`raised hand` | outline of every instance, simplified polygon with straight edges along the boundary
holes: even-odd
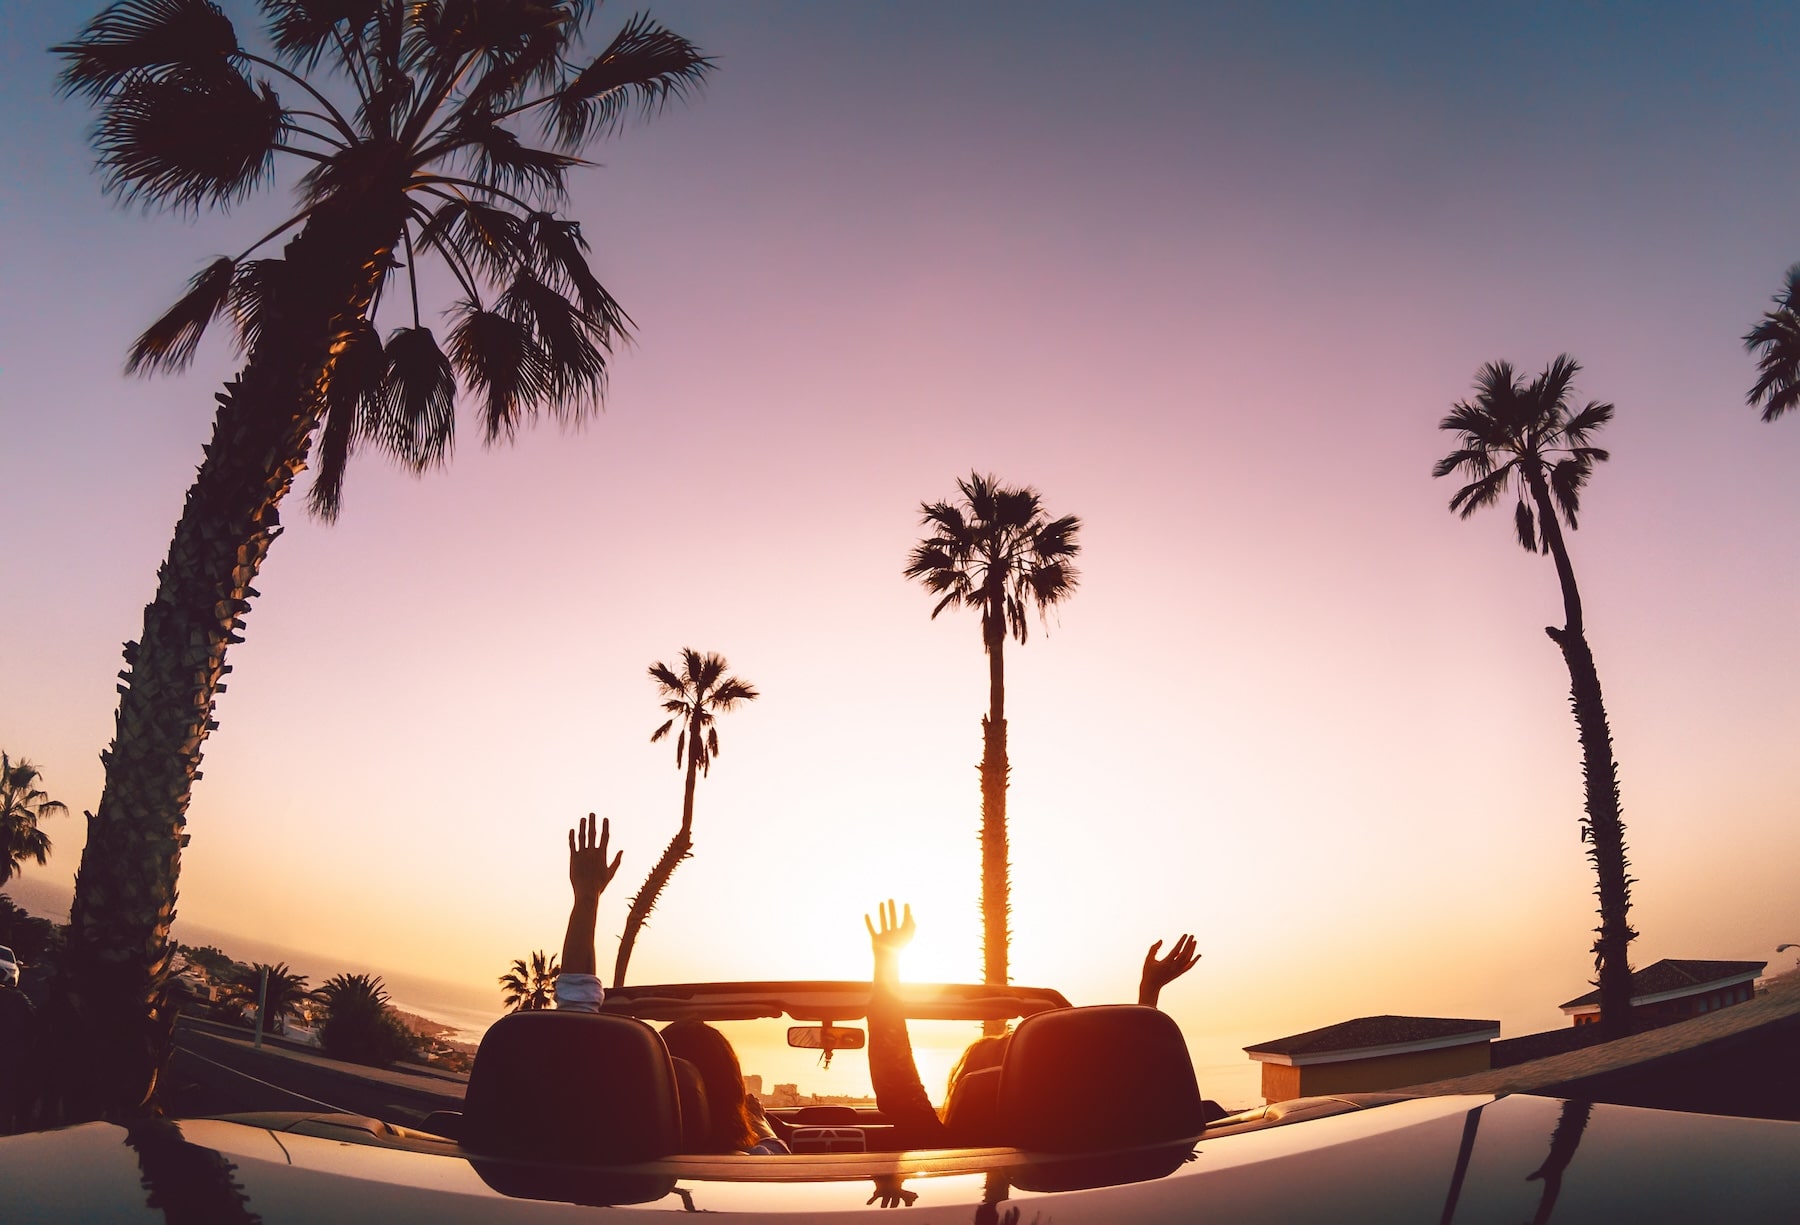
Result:
[[[909,905],[905,907],[903,919],[897,919],[895,902],[891,899],[877,906],[878,925],[865,913],[865,924],[870,936],[874,960],[874,981],[879,989],[893,989],[898,983],[898,960],[900,951],[910,943],[915,933],[915,924]]]
[[[609,865],[607,856],[610,833],[608,820],[601,820],[597,845],[595,839],[595,815],[591,813],[569,832],[569,875],[572,888],[577,900],[597,900],[618,870],[622,859],[622,851],[614,855]]]
[[[873,950],[877,953],[897,953],[910,943],[916,931],[916,925],[908,904],[904,908],[904,919],[896,923],[896,903],[890,899],[876,907],[879,926],[865,913],[865,925],[869,933]]]
[[[1144,960],[1140,982],[1139,1004],[1152,1007],[1157,1006],[1161,988],[1189,971],[1200,958],[1194,936],[1184,933],[1176,942],[1167,957],[1158,959],[1157,955],[1162,946],[1162,941],[1155,942],[1149,949]]]

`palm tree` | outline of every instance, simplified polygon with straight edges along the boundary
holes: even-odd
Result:
[[[287,1019],[305,1020],[304,1005],[313,997],[307,986],[307,976],[292,973],[286,963],[252,963],[229,987],[229,999],[242,1006],[255,1006],[261,994],[265,1028],[276,1035],[284,1032]],[[265,993],[262,975],[266,969],[268,974]]]
[[[58,1089],[69,1117],[146,1106],[168,1049],[172,1013],[162,1004],[186,811],[224,673],[269,546],[280,530],[278,508],[318,442],[311,507],[328,521],[339,512],[346,460],[362,448],[387,451],[418,472],[447,461],[460,384],[490,444],[544,413],[576,423],[598,408],[613,346],[629,334],[630,319],[590,270],[579,224],[554,212],[587,143],[696,89],[712,66],[692,44],[643,15],[632,17],[597,55],[579,59],[591,0],[262,0],[271,55],[252,52],[211,0],[118,0],[61,47],[63,89],[98,106],[95,147],[106,188],[124,201],[188,212],[227,207],[272,180],[278,160],[300,163],[298,209],[247,251],[214,260],[131,348],[127,369],[146,373],[184,367],[212,319],[230,314],[246,364],[219,395],[214,429],[127,662],[102,796],[91,820],[73,907],[64,1025],[81,1033],[83,1083]],[[442,346],[420,313],[416,263],[433,256],[459,290]],[[289,233],[279,257],[250,258]]]
[[[550,1009],[554,998],[555,983],[560,971],[556,956],[552,955],[546,959],[545,951],[539,950],[531,954],[529,963],[524,959],[514,959],[508,972],[500,977],[498,981],[503,990],[503,1003],[510,1012]]]
[[[1612,404],[1591,401],[1577,411],[1570,407],[1571,385],[1580,365],[1565,353],[1529,382],[1505,362],[1485,364],[1476,374],[1474,399],[1456,403],[1439,427],[1459,434],[1459,448],[1435,464],[1434,478],[1455,474],[1470,480],[1453,495],[1449,506],[1463,518],[1499,501],[1516,483],[1515,532],[1527,552],[1551,554],[1560,583],[1566,624],[1544,630],[1562,651],[1571,679],[1571,700],[1582,749],[1587,802],[1580,829],[1597,876],[1600,922],[1594,944],[1603,1030],[1614,1036],[1629,1032],[1630,971],[1627,946],[1637,934],[1628,923],[1631,884],[1611,738],[1595,663],[1586,637],[1581,602],[1561,525],[1576,531],[1580,496],[1596,463],[1608,460],[1609,452],[1591,445],[1591,436],[1615,415]]]
[[[66,805],[51,798],[36,785],[41,781],[41,772],[34,764],[23,758],[15,764],[5,753],[0,753],[0,885],[6,884],[27,859],[33,859],[40,866],[44,865],[52,848],[51,838],[38,827],[41,818],[66,814]]]
[[[330,977],[314,995],[326,1008],[326,1017],[320,1032],[321,1048],[332,1057],[380,1066],[400,1058],[416,1048],[416,1040],[396,1014],[381,977],[362,974],[341,974]]]
[[[696,782],[699,774],[709,774],[711,760],[720,750],[714,717],[761,696],[751,684],[726,674],[728,662],[720,654],[683,648],[680,674],[662,662],[653,663],[647,671],[664,698],[662,708],[671,716],[652,733],[651,743],[659,742],[675,731],[675,756],[677,768],[686,767],[681,825],[630,904],[615,964],[613,987],[623,986],[636,937],[679,863],[692,853],[691,833]]]
[[[1788,268],[1785,289],[1773,298],[1775,305],[1743,339],[1747,350],[1754,354],[1761,350],[1758,362],[1759,378],[1746,398],[1752,407],[1763,405],[1763,421],[1772,421],[1800,405],[1800,263]]]
[[[941,598],[931,611],[933,619],[948,608],[978,608],[989,673],[989,709],[983,720],[983,753],[981,763],[981,899],[985,982],[1008,983],[1010,889],[1006,803],[1009,772],[1005,707],[1003,648],[1009,635],[1023,645],[1028,634],[1027,604],[1034,604],[1041,618],[1074,592],[1080,578],[1071,560],[1077,555],[1080,520],[1072,515],[1050,520],[1034,487],[1003,487],[993,475],[974,474],[958,482],[960,501],[921,504],[922,521],[933,533],[914,546],[903,574]]]

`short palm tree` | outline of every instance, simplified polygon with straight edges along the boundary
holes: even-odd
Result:
[[[1636,934],[1628,922],[1631,884],[1610,732],[1595,662],[1586,638],[1582,606],[1562,528],[1576,529],[1580,498],[1596,464],[1609,458],[1608,452],[1590,444],[1593,434],[1615,415],[1611,403],[1590,402],[1576,411],[1570,403],[1572,381],[1581,367],[1564,354],[1529,381],[1504,362],[1485,364],[1476,375],[1474,398],[1456,403],[1439,427],[1458,434],[1458,448],[1435,465],[1433,477],[1455,475],[1467,481],[1452,497],[1449,507],[1464,518],[1516,491],[1514,526],[1519,543],[1529,552],[1550,554],[1560,582],[1565,612],[1565,626],[1545,629],[1562,651],[1571,679],[1571,699],[1583,755],[1587,799],[1581,834],[1596,873],[1600,921],[1594,946],[1604,1030],[1615,1036],[1629,1031],[1630,970],[1627,947]]]
[[[265,1029],[276,1034],[284,1033],[287,1020],[305,1020],[305,1006],[313,997],[307,986],[307,976],[291,972],[286,963],[253,963],[229,986],[230,998],[236,1003],[249,1007],[257,1005],[260,996]],[[267,969],[266,994],[263,985],[263,973]]]
[[[547,959],[543,949],[532,952],[529,959],[514,959],[508,972],[498,979],[503,992],[503,1003],[509,1012],[544,1010],[550,1008],[554,1000],[555,982],[561,971],[556,956],[551,954]]]
[[[1028,639],[1029,607],[1034,605],[1040,617],[1073,593],[1080,579],[1072,560],[1078,553],[1079,518],[1071,515],[1050,520],[1035,488],[1003,486],[991,475],[974,474],[958,481],[959,501],[921,504],[922,520],[933,532],[914,547],[903,573],[940,597],[931,614],[933,619],[948,608],[968,607],[978,609],[989,674],[989,709],[983,720],[983,753],[981,763],[981,899],[985,982],[1008,983],[1010,892],[1006,793],[1010,770],[1007,751],[1003,650],[1008,636],[1022,644]]]
[[[1763,421],[1772,421],[1800,405],[1800,263],[1788,268],[1784,290],[1773,298],[1775,305],[1743,339],[1747,350],[1758,355],[1759,377],[1746,398],[1752,407],[1763,406]]]
[[[405,1056],[416,1047],[415,1039],[396,1014],[382,978],[363,974],[339,974],[327,979],[314,995],[324,1006],[326,1014],[320,1033],[321,1048],[332,1057],[380,1066]]]
[[[5,885],[29,858],[42,867],[52,849],[52,841],[40,827],[41,818],[66,814],[66,806],[40,789],[41,773],[34,764],[23,758],[15,763],[5,753],[0,753],[0,885]]]
[[[714,718],[760,696],[752,685],[726,673],[728,663],[720,654],[683,648],[680,673],[660,661],[651,665],[648,671],[663,697],[662,709],[671,716],[652,733],[651,743],[660,742],[674,732],[676,767],[686,767],[681,826],[630,903],[615,964],[613,987],[623,986],[636,938],[680,861],[692,854],[691,832],[697,776],[709,773],[711,760],[720,750]]]
[[[579,422],[599,404],[612,347],[629,332],[630,319],[592,273],[579,223],[555,212],[582,149],[639,110],[653,111],[696,88],[712,66],[691,43],[639,14],[592,57],[581,54],[591,0],[262,0],[269,53],[252,50],[212,0],[118,0],[61,47],[63,90],[90,99],[100,112],[94,138],[105,186],[122,200],[188,212],[227,207],[272,180],[277,163],[299,163],[298,209],[249,250],[212,262],[132,347],[127,368],[144,372],[182,368],[212,320],[230,314],[246,362],[219,395],[214,428],[127,663],[102,797],[91,821],[72,912],[69,983],[60,1000],[77,1048],[98,1052],[58,1094],[68,1117],[145,1107],[169,1048],[171,1013],[161,1005],[187,806],[232,643],[238,642],[257,574],[280,527],[278,507],[317,448],[311,507],[328,520],[339,511],[346,460],[360,449],[386,450],[417,471],[443,463],[451,452],[459,387],[491,443],[544,413]],[[457,290],[443,344],[421,316],[416,265],[433,257]],[[281,255],[252,258],[266,244],[283,239]]]

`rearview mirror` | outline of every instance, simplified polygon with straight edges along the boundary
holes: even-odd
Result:
[[[830,1051],[863,1049],[865,1036],[863,1030],[851,1027],[837,1027],[829,1025],[789,1027],[787,1040],[790,1047]]]

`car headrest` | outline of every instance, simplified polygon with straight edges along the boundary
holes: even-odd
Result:
[[[1049,1152],[1084,1152],[1156,1144],[1199,1135],[1204,1126],[1203,1108],[1187,1046],[1177,1024],[1164,1013],[1149,1007],[1112,1005],[1050,1010],[1027,1017],[1019,1024],[1001,1070],[997,1109],[1000,1136],[1008,1143],[1024,1149]]]
[[[966,1073],[960,1078],[951,1094],[945,1114],[945,1123],[951,1143],[959,1147],[981,1147],[1001,1144],[998,1122],[999,1085],[1002,1068],[997,1066]]]
[[[704,1153],[709,1151],[712,1141],[710,1112],[701,1075],[697,1067],[686,1059],[672,1057],[671,1062],[676,1080],[682,1127],[682,1151],[689,1153]]]
[[[510,1014],[491,1026],[479,1047],[466,1092],[461,1144],[473,1152],[541,1161],[587,1165],[649,1160],[682,1150],[679,1090],[670,1058],[654,1028],[632,1018],[567,1011],[535,1011]]]

